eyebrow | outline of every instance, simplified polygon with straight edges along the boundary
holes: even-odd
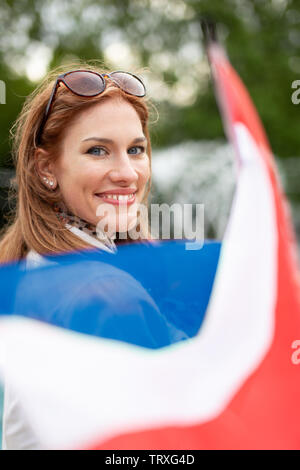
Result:
[[[90,141],[96,141],[105,143],[110,144],[114,144],[114,141],[110,139],[99,137],[90,137],[88,138],[83,140],[83,142]],[[132,142],[133,144],[138,143],[144,142],[147,140],[146,137],[136,137]]]

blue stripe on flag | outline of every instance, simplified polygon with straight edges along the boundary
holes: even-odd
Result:
[[[49,256],[50,261],[57,263],[25,271],[23,262],[2,267],[0,271],[0,287],[1,299],[0,314],[14,314],[36,319],[79,332],[126,342],[150,348],[158,348],[194,336],[199,329],[203,320],[211,292],[219,257],[221,244],[217,242],[206,241],[201,250],[186,250],[184,240],[160,242],[151,246],[138,243],[119,247],[117,254],[113,254],[91,250],[63,255]]]

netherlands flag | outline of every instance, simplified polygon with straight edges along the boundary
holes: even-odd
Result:
[[[1,272],[0,372],[11,383],[20,398],[20,405],[44,449],[300,449],[300,319],[299,274],[296,258],[296,245],[287,205],[279,183],[273,157],[260,121],[245,88],[230,64],[222,48],[215,42],[210,42],[208,51],[218,99],[228,137],[235,147],[238,173],[236,191],[223,243],[206,242],[201,250],[185,250],[182,242],[162,242],[150,247],[136,244],[121,247],[117,256],[90,252],[51,257],[58,264],[41,267],[25,273],[21,264],[2,267]]]

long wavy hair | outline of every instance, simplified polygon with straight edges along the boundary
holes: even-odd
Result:
[[[35,152],[38,147],[46,150],[53,161],[59,157],[64,131],[78,113],[96,104],[113,97],[120,97],[132,105],[140,118],[144,134],[147,140],[147,152],[150,163],[150,176],[151,172],[151,145],[148,127],[149,109],[148,98],[139,98],[125,93],[109,80],[106,89],[101,95],[94,97],[80,97],[71,92],[64,86],[59,87],[49,116],[43,131],[41,142],[37,146],[37,136],[53,86],[58,75],[67,71],[77,69],[86,69],[95,71],[99,73],[109,73],[108,70],[100,69],[97,64],[79,62],[66,66],[60,66],[48,74],[41,84],[26,100],[19,116],[10,131],[13,158],[16,169],[16,175],[14,183],[10,189],[9,199],[13,201],[14,208],[8,216],[8,221],[1,231],[0,246],[0,263],[22,260],[31,248],[41,254],[52,254],[90,248],[91,246],[68,230],[57,217],[53,205],[62,201],[62,197],[59,186],[54,190],[47,189],[38,175],[35,164]],[[149,238],[148,221],[140,220],[139,227],[140,239]],[[151,175],[141,204],[148,206],[148,199],[151,188]],[[128,237],[127,242],[133,241]]]

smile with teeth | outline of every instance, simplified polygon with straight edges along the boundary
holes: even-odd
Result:
[[[102,194],[97,195],[104,199],[108,199],[113,201],[126,202],[130,201],[129,202],[135,198],[135,194],[134,193],[130,194],[123,195],[119,194]]]

